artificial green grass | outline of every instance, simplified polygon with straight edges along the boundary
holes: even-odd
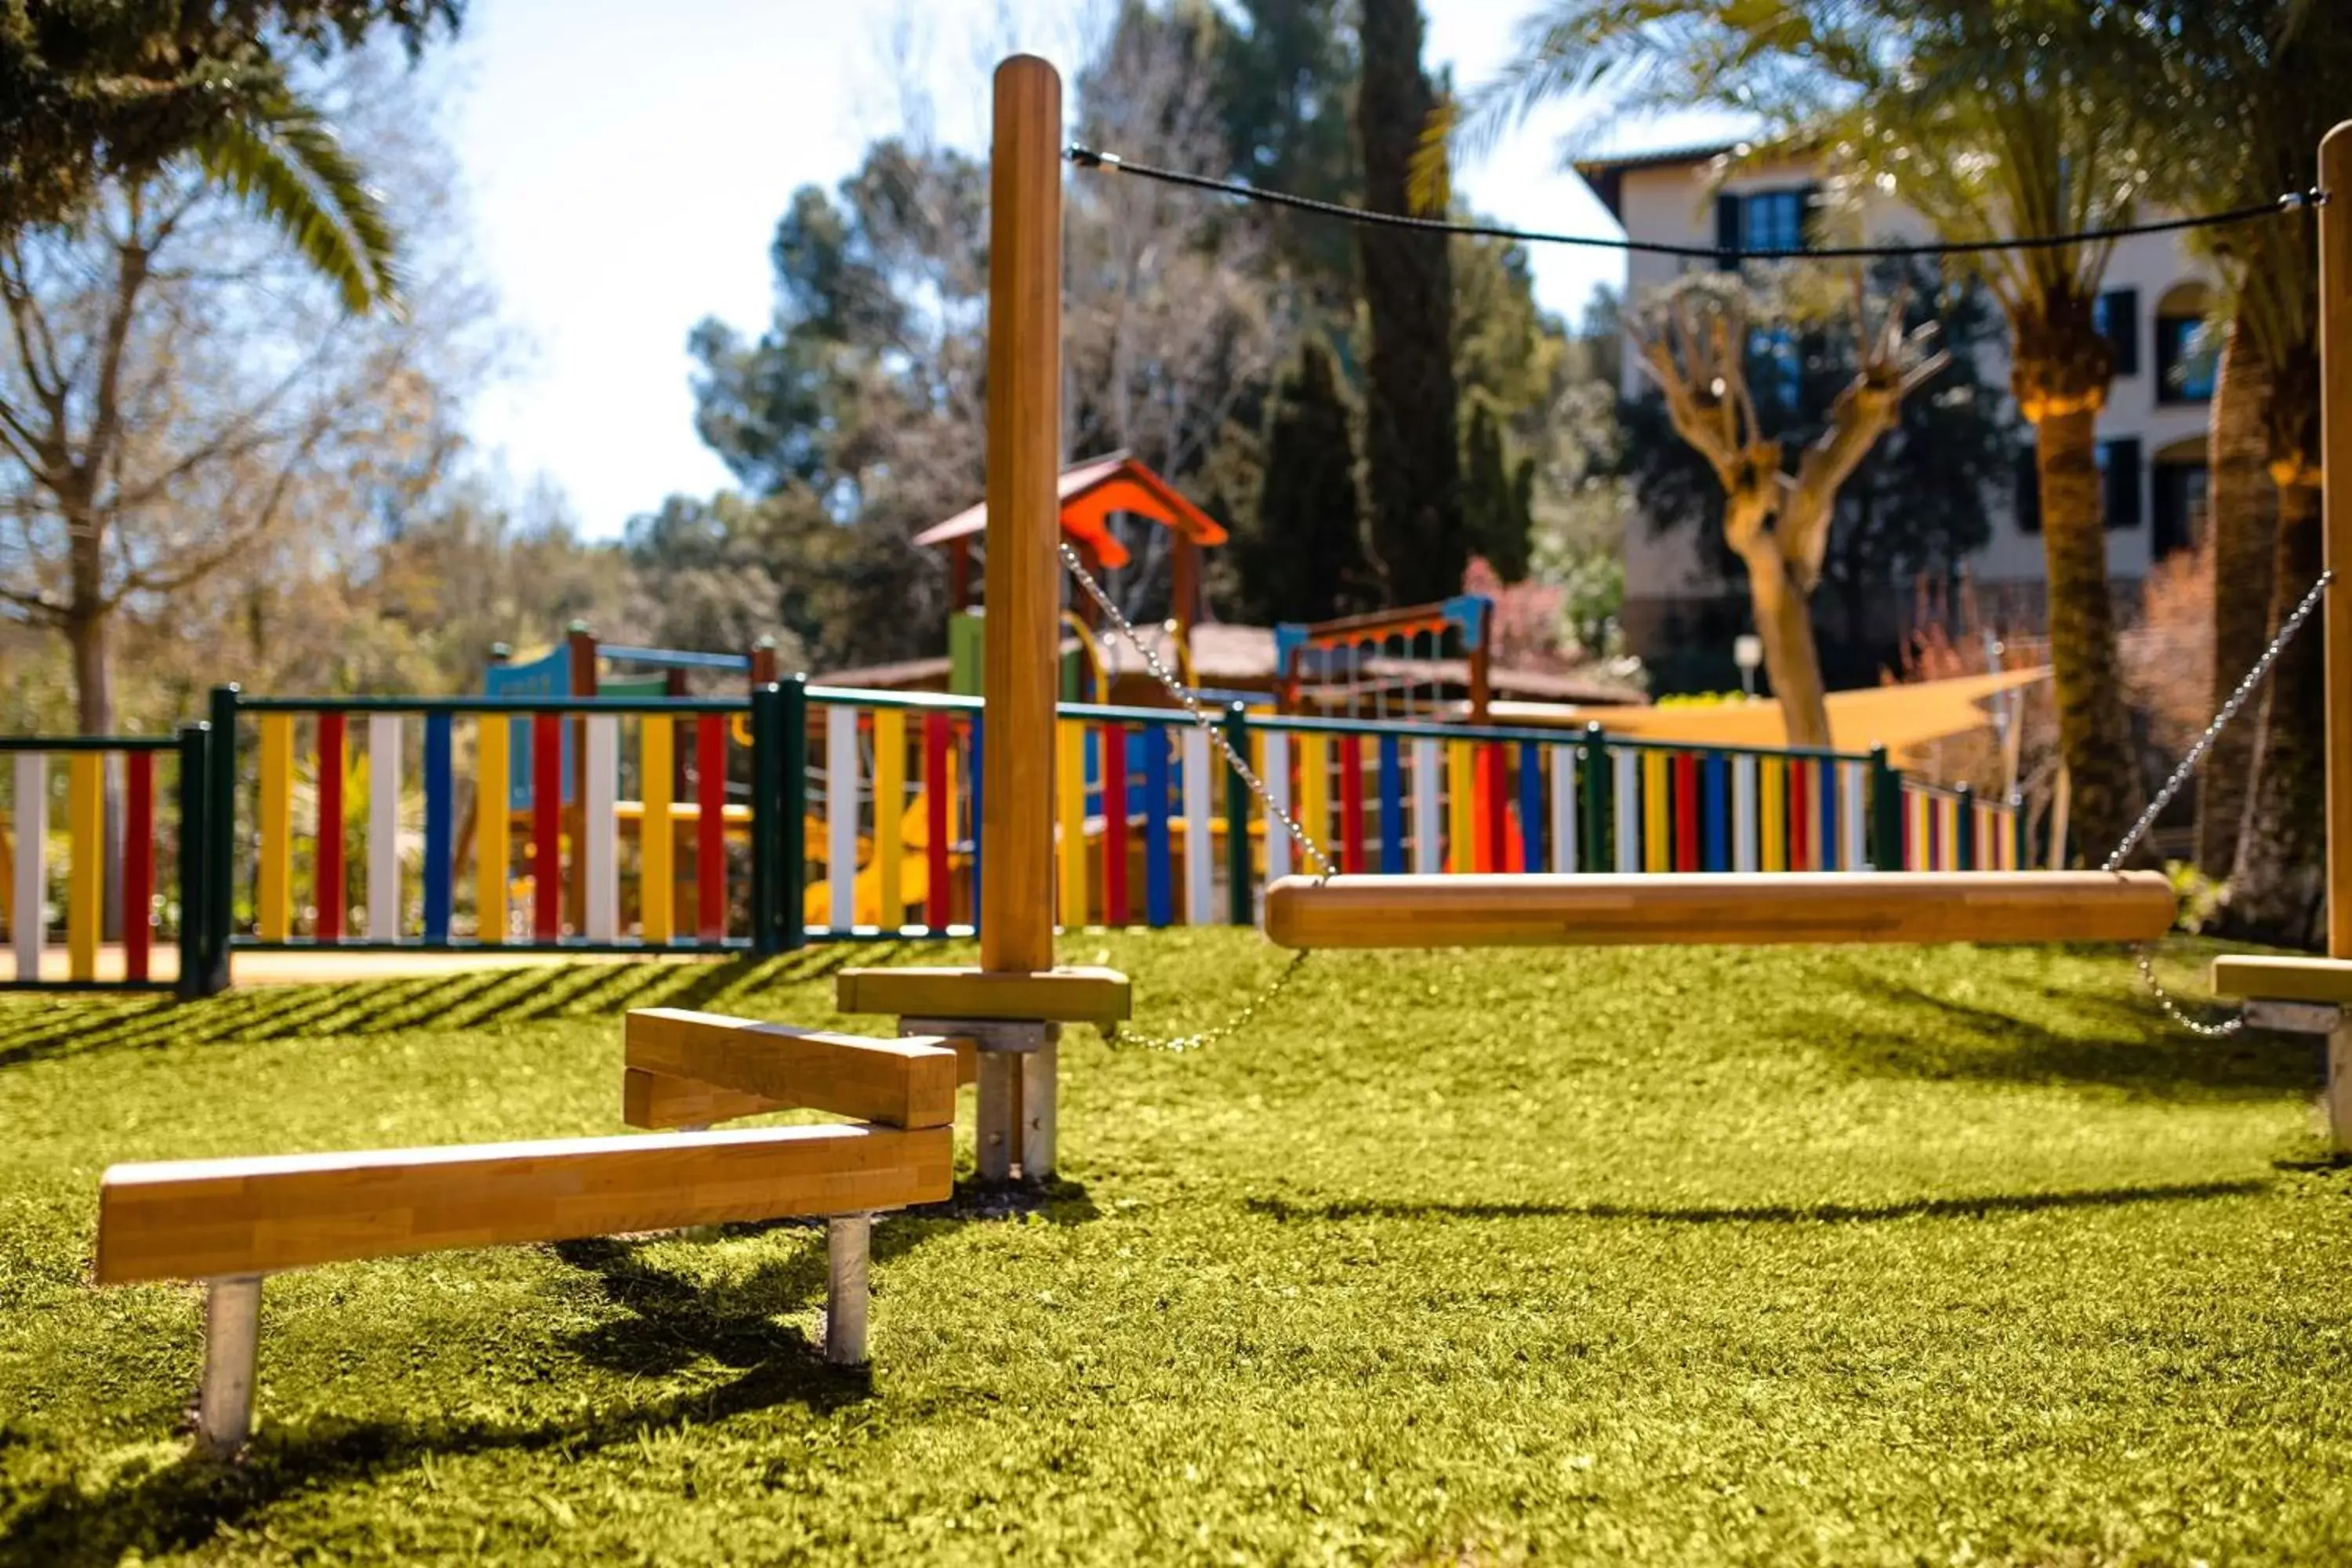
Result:
[[[0,999],[0,1560],[27,1563],[477,1560],[501,1563],[926,1561],[2172,1564],[2352,1562],[2352,1173],[2317,1156],[2308,1042],[2195,1039],[2160,1026],[2112,952],[1708,950],[1323,955],[1251,1036],[1186,1058],[1108,1048],[1082,1030],[1064,1044],[1063,1184],[1034,1205],[979,1200],[878,1223],[871,1381],[823,1367],[808,1342],[822,1294],[822,1234],[804,1224],[393,1260],[275,1277],[267,1288],[257,1445],[231,1467],[190,1458],[184,1427],[201,1344],[195,1290],[86,1285],[99,1172],[118,1160],[618,1131],[619,1009],[657,1002],[825,1022],[835,952],[753,966],[595,968],[236,994],[206,1004]],[[1064,955],[1127,968],[1146,1022],[1211,1023],[1281,963],[1248,931],[1065,938]]]

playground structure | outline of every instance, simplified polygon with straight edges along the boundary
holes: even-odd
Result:
[[[1275,629],[1280,711],[1355,719],[1365,709],[1375,718],[1462,719],[1475,726],[1489,722],[1492,691],[1490,625],[1494,605],[1481,595],[1463,595],[1434,604],[1375,612],[1312,624],[1285,623]],[[1446,673],[1437,661],[1459,659],[1467,696],[1458,708],[1444,696]]]
[[[954,1087],[967,1073],[977,1088],[976,1165],[982,1181],[1047,1179],[1057,1166],[1058,1032],[1066,1022],[1116,1026],[1130,1010],[1123,974],[1055,965],[1056,826],[1064,921],[1086,902],[1086,735],[1055,727],[1057,452],[1060,424],[1061,82],[1045,61],[1017,56],[998,68],[992,163],[987,541],[993,584],[986,623],[986,745],[974,733],[980,960],[972,968],[844,969],[836,978],[841,1010],[898,1018],[895,1044],[660,1010],[629,1017],[623,1103],[632,1123],[676,1126],[803,1104],[870,1119],[859,1125],[114,1167],[103,1178],[97,1274],[101,1282],[199,1278],[209,1289],[201,1434],[230,1448],[249,1430],[261,1274],[341,1259],[786,1215],[829,1217],[829,1358],[862,1361],[870,1212],[946,1196]],[[2147,941],[2171,923],[2170,889],[2152,873],[1786,876],[1762,881],[1678,868],[1638,876],[1280,877],[1265,899],[1268,936],[1301,947],[1666,942]],[[2352,994],[2352,616],[2328,622],[2330,961],[2232,961],[2229,979],[2270,998],[2304,993],[2341,1069],[2347,1037],[2336,1004]],[[2326,459],[2352,468],[2352,203],[2324,208]],[[1553,857],[1604,831],[1597,813],[1569,832],[1584,787],[1652,763],[1594,731],[1518,770],[1525,798],[1549,802]],[[546,721],[586,712],[589,807],[616,773],[615,722],[632,700],[590,698],[535,708],[532,811],[553,831],[561,797],[560,738]],[[795,681],[753,693],[751,721],[762,801],[784,793],[775,770],[806,744],[809,690]],[[1782,819],[1810,845],[1855,844],[1865,808],[1834,754],[1801,758],[1790,778],[1818,777],[1822,831],[1802,809]],[[1237,709],[1223,723],[1234,913],[1247,914],[1249,724]],[[802,817],[789,809],[758,835],[754,925],[761,942],[776,940],[793,906],[777,879]],[[1769,770],[1726,757],[1669,766],[1664,798],[1700,802],[1760,795]],[[1763,830],[1699,831],[1700,809],[1685,804],[1692,828],[1672,834],[1675,865],[1738,839],[1734,858],[1764,857]],[[1206,809],[1209,719],[1184,731],[1187,810]],[[2325,519],[2330,562],[2352,563],[2352,494],[2330,492]],[[2352,190],[2352,124],[2331,134],[2321,162],[2327,189]],[[1456,867],[1508,838],[1474,816],[1451,840]],[[1414,857],[1434,855],[1437,792],[1415,786]],[[1276,822],[1287,813],[1291,763],[1277,752],[1261,775]],[[234,764],[235,692],[217,744],[198,750],[205,772]],[[1301,781],[1328,731],[1297,718],[1267,737],[1302,734]],[[1881,821],[1906,822],[1898,789],[1873,787],[1866,800]],[[1416,781],[1439,742],[1464,743],[1437,727],[1414,740]],[[610,868],[597,868],[587,902],[609,916]],[[1343,799],[1342,870],[1363,817]],[[485,737],[520,700],[484,700]],[[1402,822],[1392,789],[1382,755],[1382,822]],[[854,830],[843,829],[831,877],[846,877]],[[484,772],[482,798],[506,799],[505,776]],[[1611,812],[1622,857],[1633,812]],[[534,893],[542,918],[556,908],[552,881]],[[1473,815],[1489,789],[1454,788]],[[1521,811],[1521,859],[1538,812]],[[1125,757],[1123,736],[1108,734],[1101,756]],[[1212,835],[1187,833],[1194,867]],[[1592,765],[1574,767],[1579,745],[1599,749]],[[288,838],[282,801],[264,811]],[[266,716],[304,705],[256,703]]]

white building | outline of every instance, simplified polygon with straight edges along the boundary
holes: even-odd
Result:
[[[2100,311],[2115,346],[2117,374],[2097,426],[2106,487],[2109,567],[2119,586],[2136,583],[2156,560],[2192,543],[2201,533],[2206,488],[2206,420],[2213,372],[2209,356],[2191,356],[2189,348],[2209,304],[2209,274],[2174,234],[2134,236],[2116,243],[2105,273]],[[1722,174],[1733,148],[1720,144],[1580,163],[1576,170],[1633,237],[1688,245],[1782,248],[1802,245],[1806,213],[1819,182],[1814,169],[1792,163]],[[1627,529],[1625,627],[1633,650],[1654,660],[1701,636],[1711,643],[1744,616],[1745,584],[1712,575],[1686,528],[1660,536],[1637,517]],[[1967,563],[1977,584],[2011,614],[2039,622],[2044,567],[2028,481],[1994,495],[1990,541]],[[1932,238],[1924,220],[1907,208],[1890,203],[1866,215],[1861,229],[1870,240]],[[1637,252],[1628,258],[1628,303],[1699,262]],[[2007,356],[1996,346],[1983,365],[1984,380],[2006,394]],[[1622,392],[1641,395],[1644,377],[1629,353]],[[1893,627],[1874,627],[1864,634],[1885,637]]]

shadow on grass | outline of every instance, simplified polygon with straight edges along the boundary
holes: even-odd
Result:
[[[1646,1205],[1603,1203],[1548,1204],[1528,1202],[1443,1203],[1341,1200],[1320,1204],[1300,1204],[1283,1199],[1254,1197],[1244,1200],[1249,1212],[1281,1222],[1373,1219],[1412,1220],[1557,1218],[1638,1221],[1678,1225],[1821,1225],[1884,1223],[1915,1219],[1979,1219],[2000,1215],[2206,1200],[2255,1194],[2269,1188],[2265,1180],[2249,1180],[1906,1200],[1880,1205],[1822,1204],[1794,1205]]]
[[[1963,1001],[1905,984],[1857,965],[1836,978],[1838,984],[1885,1011],[1908,1012],[1921,1020],[1916,1034],[1884,1026],[1857,1029],[1851,1019],[1821,1013],[1800,1014],[1779,1031],[1782,1039],[1809,1046],[1856,1073],[2012,1084],[2080,1084],[2172,1099],[2247,1099],[2307,1095],[2324,1080],[2322,1046],[2305,1037],[2246,1031],[2219,1039],[2197,1037],[2168,1021],[2150,1002],[2069,992],[2062,995],[2036,987],[2006,1006]]]
[[[193,1003],[148,998],[75,1002],[70,1007],[35,1008],[0,1026],[0,1069],[70,1054],[154,1048],[171,1045],[263,1043],[305,1037],[364,1037],[425,1029],[446,1030],[612,1016],[629,1007],[651,1005],[700,1008],[823,978],[851,963],[890,963],[899,954],[892,945],[842,945],[764,959],[734,958],[701,963],[566,963],[328,985],[256,988]]]
[[[822,1414],[872,1397],[870,1371],[830,1366],[803,1333],[775,1320],[821,1300],[827,1275],[821,1221],[782,1220],[715,1227],[711,1235],[729,1239],[789,1228],[811,1231],[814,1245],[763,1262],[747,1276],[713,1286],[656,1266],[645,1254],[656,1238],[590,1238],[556,1243],[551,1250],[567,1265],[594,1276],[606,1300],[625,1315],[566,1337],[565,1346],[592,1365],[635,1377],[667,1378],[711,1364],[734,1374],[716,1386],[562,1420],[520,1425],[425,1419],[411,1422],[314,1420],[296,1430],[265,1426],[246,1455],[232,1464],[191,1456],[92,1491],[70,1480],[49,1485],[36,1498],[0,1499],[22,1503],[0,1544],[0,1563],[93,1565],[195,1547],[283,1500],[412,1468],[431,1459],[506,1451],[584,1452],[637,1440],[644,1432],[691,1423],[707,1424],[791,1403]],[[1060,1180],[1028,1189],[961,1185],[950,1202],[884,1215],[872,1234],[872,1257],[887,1263],[972,1219],[1038,1215],[1051,1224],[1085,1224],[1099,1213],[1083,1184]],[[0,1425],[0,1454],[32,1440],[23,1430]]]
[[[289,1498],[369,1481],[434,1459],[503,1451],[588,1451],[637,1440],[644,1432],[691,1423],[708,1424],[790,1403],[822,1414],[872,1396],[869,1370],[830,1366],[804,1334],[774,1320],[821,1297],[826,1271],[822,1244],[763,1264],[745,1279],[711,1288],[647,1263],[645,1240],[599,1238],[558,1244],[552,1251],[566,1263],[598,1276],[606,1299],[626,1314],[569,1338],[568,1347],[595,1365],[640,1376],[668,1377],[710,1363],[734,1374],[716,1386],[541,1423],[314,1420],[299,1428],[264,1427],[238,1461],[225,1463],[195,1456],[92,1491],[70,1481],[54,1484],[21,1506],[0,1544],[0,1563],[114,1564],[127,1556],[190,1550]],[[903,1254],[945,1226],[898,1220],[877,1227],[874,1252],[884,1258]],[[723,1236],[753,1234],[794,1221],[720,1228]]]

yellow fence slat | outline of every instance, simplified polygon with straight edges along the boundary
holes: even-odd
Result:
[[[477,763],[477,882],[478,939],[484,943],[502,943],[506,939],[508,923],[509,766],[509,723],[503,714],[482,714],[478,724]]]
[[[1786,761],[1778,757],[1759,758],[1759,808],[1761,828],[1761,868],[1766,871],[1787,870]]]
[[[1449,869],[1459,874],[1474,871],[1476,864],[1475,821],[1476,795],[1475,747],[1465,740],[1447,742]]]
[[[879,924],[886,930],[894,930],[907,923],[902,878],[905,844],[907,742],[903,710],[885,708],[875,713],[875,767],[874,777],[876,866],[879,882]]]
[[[68,832],[70,851],[68,920],[69,978],[84,982],[95,979],[104,896],[103,846],[103,755],[84,752],[71,755],[68,767]]]
[[[291,788],[293,766],[292,714],[274,712],[259,715],[258,783],[260,795],[257,933],[263,941],[284,942],[290,934],[291,879]]]
[[[1064,720],[1056,723],[1055,799],[1059,845],[1059,923],[1071,929],[1087,924],[1088,884],[1085,831],[1086,783],[1084,765],[1084,728],[1078,721]]]
[[[640,758],[642,808],[639,823],[639,899],[642,939],[648,944],[667,944],[674,939],[676,897],[672,813],[675,779],[674,723],[668,716],[647,714],[641,719]]]

